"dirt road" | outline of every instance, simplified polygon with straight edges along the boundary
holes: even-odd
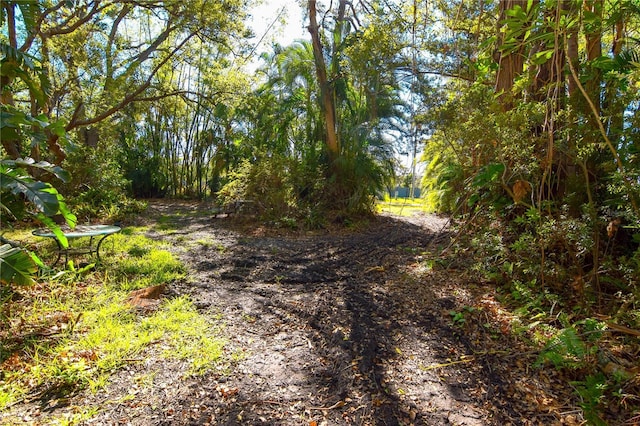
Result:
[[[88,424],[116,423],[137,425],[234,424],[303,425],[473,425],[554,423],[559,420],[530,402],[516,388],[520,380],[535,389],[535,377],[517,377],[514,358],[492,356],[494,346],[485,346],[493,337],[479,337],[465,328],[465,309],[477,304],[480,289],[470,290],[469,278],[463,271],[450,268],[431,268],[442,246],[450,242],[445,220],[432,215],[408,218],[381,217],[364,229],[327,232],[276,231],[234,218],[214,217],[206,206],[192,203],[152,202],[145,220],[152,224],[162,220],[163,232],[152,232],[149,236],[170,242],[174,252],[188,265],[189,279],[171,285],[167,297],[189,295],[201,313],[223,319],[228,354],[237,358],[228,371],[207,374],[203,377],[184,379],[184,364],[147,355],[145,363],[135,363],[118,372],[106,390],[92,398],[104,401],[103,411]],[[144,386],[131,398],[133,377],[152,376],[153,386]],[[468,308],[469,315],[478,313]]]

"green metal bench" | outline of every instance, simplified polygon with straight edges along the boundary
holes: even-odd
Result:
[[[51,238],[55,240],[57,244],[57,256],[55,262],[52,263],[52,267],[58,263],[64,253],[65,259],[65,265],[67,264],[70,256],[82,255],[86,254],[91,255],[95,254],[98,262],[100,262],[100,249],[103,242],[110,235],[120,232],[121,228],[117,226],[107,225],[77,225],[74,229],[62,230],[69,243],[67,248],[64,247],[53,232],[48,229],[38,229],[33,231],[34,236],[46,238]],[[88,237],[89,241],[88,246],[82,247],[72,247],[71,240]]]

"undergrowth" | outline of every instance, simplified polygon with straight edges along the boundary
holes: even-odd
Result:
[[[537,355],[531,365],[538,369],[553,368],[573,390],[574,404],[581,409],[581,417],[586,424],[597,425],[635,424],[640,417],[640,374],[637,363],[640,331],[640,249],[637,244],[637,235],[622,240],[606,230],[607,221],[603,219],[593,222],[593,216],[586,215],[580,218],[559,215],[554,217],[529,209],[505,220],[498,214],[472,216],[460,222],[457,237],[447,253],[453,262],[463,258],[471,259],[471,268],[481,281],[496,287],[499,303],[510,315],[510,327],[501,331],[515,337]],[[464,324],[464,319],[454,317],[452,321]]]
[[[223,370],[228,363],[223,357],[224,339],[220,338],[222,322],[201,316],[187,297],[165,298],[154,312],[142,313],[127,302],[129,291],[145,287],[168,284],[185,276],[185,268],[163,245],[144,236],[146,228],[125,228],[122,233],[109,237],[109,254],[96,269],[92,264],[77,266],[70,262],[64,271],[48,271],[34,286],[17,289],[3,304],[2,311],[0,358],[2,365],[0,376],[0,413],[20,402],[56,400],[85,390],[96,393],[108,385],[112,374],[132,360],[145,358],[149,351],[160,351],[163,358],[184,360],[188,366],[185,375],[200,375],[212,370]],[[70,423],[79,422],[95,414],[96,408],[80,406],[81,415]]]

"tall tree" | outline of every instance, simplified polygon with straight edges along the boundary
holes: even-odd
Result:
[[[22,52],[38,53],[52,78],[53,84],[50,101],[42,110],[49,115],[68,118],[67,131],[84,128],[103,122],[124,109],[128,104],[188,93],[190,88],[182,87],[168,89],[159,78],[165,69],[174,66],[177,59],[182,57],[190,46],[197,42],[209,46],[210,50],[228,54],[243,34],[244,1],[240,0],[197,0],[186,2],[132,2],[124,0],[103,1],[85,0],[74,2],[73,7],[63,0],[54,3],[46,2],[31,3],[35,12],[31,21],[34,30],[22,36],[23,42],[18,48]],[[61,146],[56,148],[58,136],[52,133],[49,143],[59,162],[66,156]],[[8,1],[2,4],[8,18],[15,7],[26,2]]]
[[[334,101],[335,97],[333,87],[327,76],[327,68],[324,57],[323,47],[320,36],[319,26],[317,20],[316,0],[308,0],[309,25],[308,29],[311,35],[315,63],[316,73],[321,92],[321,104],[325,123],[327,151],[331,160],[335,160],[339,154],[339,145],[338,134],[336,128],[336,110]],[[340,10],[344,10],[346,0],[340,0]]]

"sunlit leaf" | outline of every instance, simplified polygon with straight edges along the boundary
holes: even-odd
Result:
[[[59,209],[58,194],[56,190],[50,184],[38,181],[25,174],[18,171],[20,169],[9,169],[0,164],[0,188],[7,189],[17,196],[21,194],[41,212],[48,216],[52,216],[58,213]]]
[[[50,217],[44,215],[41,213],[37,215],[37,219],[45,225],[49,229],[52,231],[63,248],[68,248],[68,239],[67,239],[59,225],[53,221]]]
[[[54,175],[59,179],[66,183],[70,180],[70,174],[60,166],[54,165],[50,163],[45,161],[41,161],[37,162],[31,158],[20,158],[15,160],[4,160],[3,163],[9,166],[27,166],[37,168],[48,172]]]
[[[6,285],[28,285],[33,283],[33,276],[37,271],[38,267],[29,254],[18,248],[13,247],[8,244],[0,246],[0,282]]]

